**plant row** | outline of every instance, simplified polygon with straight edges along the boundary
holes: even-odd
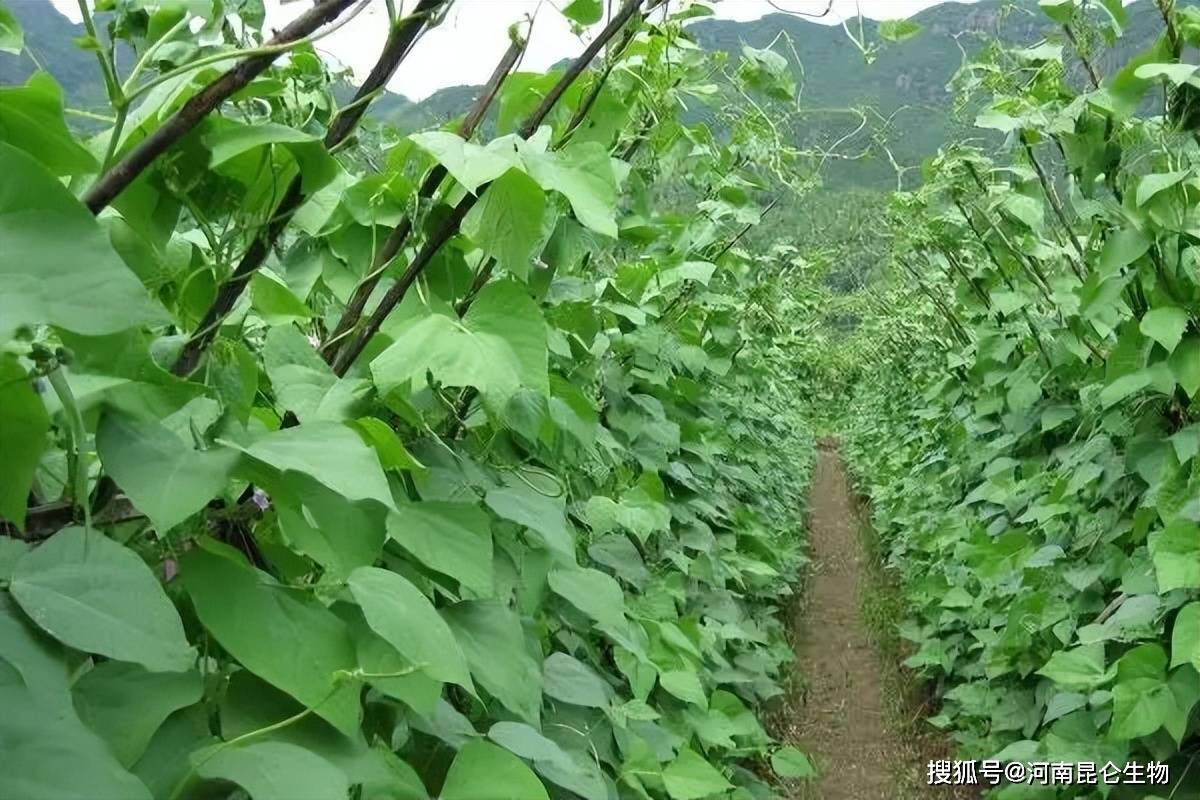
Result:
[[[188,3],[120,0],[81,10],[110,97],[107,109],[65,109],[59,85],[44,71],[0,93],[0,608],[0,796],[27,800],[245,797],[261,800],[516,800],[773,796],[778,779],[811,776],[807,757],[769,737],[758,718],[792,656],[777,614],[801,559],[798,528],[812,447],[787,389],[786,360],[746,305],[771,272],[738,243],[794,168],[763,110],[788,68],[776,52],[748,50],[735,69],[695,46],[682,23],[707,10],[622,3],[575,61],[542,75],[518,70],[529,31],[523,24],[472,107],[441,129],[404,135],[373,122],[369,109],[422,32],[440,22],[451,3],[421,0],[403,16],[388,2],[389,35],[370,78],[349,93],[317,55],[320,40],[369,4],[321,0],[267,40],[256,0]],[[685,187],[692,204],[679,213],[650,202],[663,180]],[[680,121],[687,106],[710,102],[727,123],[719,131]],[[562,12],[580,28],[601,22],[600,0],[573,0]],[[0,7],[0,48],[21,51],[21,30]],[[105,120],[104,130],[82,137],[66,119]]]
[[[1197,10],[1162,2],[1162,35],[1149,50],[1103,75],[1105,43],[1120,36],[1126,13],[1119,3],[1044,2],[1048,38],[1028,48],[993,46],[962,69],[954,85],[982,108],[975,124],[1005,136],[1005,149],[993,158],[969,144],[950,144],[925,165],[922,189],[894,195],[891,277],[849,347],[863,360],[854,402],[840,420],[848,428],[849,452],[912,614],[900,631],[913,645],[907,664],[932,682],[941,710],[931,721],[950,732],[969,758],[1025,762],[1168,763],[1172,786],[1003,785],[988,796],[1004,798],[1195,796],[1200,771],[1193,769],[1200,684],[1200,435],[1194,406],[1200,395],[1200,233],[1195,222],[1200,180],[1195,121],[1189,106],[1199,84],[1184,56],[1200,42]]]

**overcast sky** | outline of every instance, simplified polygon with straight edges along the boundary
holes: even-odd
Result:
[[[564,6],[567,0],[455,0],[444,24],[425,35],[399,69],[388,88],[418,100],[446,86],[484,83],[507,46],[507,27],[540,9],[522,68],[540,72],[564,58],[578,54],[585,42],[575,35],[555,6]],[[318,47],[327,55],[353,69],[358,78],[365,76],[374,62],[387,34],[385,0],[371,0],[370,5],[349,23],[318,43]],[[832,13],[819,22],[835,24],[843,17],[852,18],[860,7],[864,16],[879,19],[902,18],[938,3],[942,0],[834,0]],[[717,18],[747,21],[784,10],[815,14],[824,10],[829,0],[773,0],[774,6],[766,0],[721,0],[714,4]],[[278,28],[303,12],[310,4],[299,0],[264,0],[268,11],[268,26]],[[80,19],[76,0],[51,0],[56,7],[74,21]],[[414,6],[417,0],[396,0],[405,10]],[[10,0],[10,2],[32,2],[36,0]]]

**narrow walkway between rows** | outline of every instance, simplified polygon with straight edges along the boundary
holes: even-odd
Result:
[[[793,622],[797,656],[797,697],[792,705],[795,716],[789,721],[788,738],[813,756],[822,776],[816,784],[801,790],[800,798],[827,800],[892,800],[896,797],[893,756],[896,752],[884,716],[880,668],[860,612],[860,594],[869,571],[858,535],[857,520],[835,443],[823,443],[812,480],[809,539],[812,564],[804,602],[797,608]]]

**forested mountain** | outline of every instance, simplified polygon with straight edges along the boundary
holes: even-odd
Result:
[[[705,19],[693,27],[698,40],[704,48],[736,53],[743,43],[764,48],[782,32],[791,39],[800,60],[796,70],[801,91],[800,109],[812,111],[800,117],[793,133],[799,143],[829,147],[857,127],[858,119],[844,110],[856,107],[874,109],[879,116],[869,128],[878,130],[882,119],[892,120],[882,131],[899,165],[916,166],[949,138],[967,133],[973,123],[974,113],[957,112],[949,85],[966,57],[976,54],[987,42],[1029,43],[1060,34],[1037,6],[1036,0],[988,0],[976,4],[946,3],[927,9],[912,18],[923,28],[914,38],[890,43],[880,34],[880,23],[863,19],[861,33],[856,20],[848,23],[850,34],[872,50],[870,58],[842,27],[818,25],[800,17],[776,13],[748,23]],[[1152,3],[1139,1],[1129,8],[1129,23],[1124,36],[1114,48],[1097,48],[1096,65],[1102,75],[1148,45],[1160,33],[1161,21]],[[832,172],[833,182],[885,188],[895,183],[895,172],[885,157],[837,164]],[[861,135],[853,141],[861,149],[868,141]],[[856,150],[849,142],[842,149],[849,154]]]
[[[83,105],[93,105],[104,100],[104,88],[94,57],[80,48],[76,42],[85,32],[83,26],[74,24],[54,8],[48,0],[18,0],[7,5],[22,27],[27,48],[19,54],[0,51],[0,83],[15,84],[25,79],[41,66],[49,71],[65,89],[71,102]]]
[[[886,139],[899,165],[915,166],[950,135],[963,133],[972,121],[971,114],[955,114],[953,92],[947,88],[966,55],[975,53],[985,41],[1033,42],[1055,31],[1033,0],[986,0],[977,4],[947,3],[927,9],[913,18],[923,28],[916,38],[893,43],[880,36],[880,23],[870,20],[849,22],[849,34],[839,26],[820,25],[801,17],[774,13],[747,23],[703,18],[690,26],[704,49],[729,52],[733,64],[743,44],[764,48],[782,34],[791,40],[800,61],[791,63],[801,90],[800,109],[792,135],[802,145],[829,148],[857,129],[860,119],[851,109],[872,109],[869,126],[840,144],[840,153],[856,154],[869,145],[872,132]],[[0,82],[16,83],[35,71],[35,59],[56,77],[73,103],[86,106],[104,101],[103,85],[93,57],[72,43],[85,33],[43,0],[19,0],[11,5],[24,29],[29,52],[18,57],[0,52]],[[459,116],[479,90],[478,86],[447,87],[418,102],[389,92],[373,106],[372,114],[405,130],[420,129]],[[1123,61],[1150,42],[1161,23],[1151,2],[1136,2],[1129,10],[1129,26],[1118,46],[1097,53],[1097,66],[1100,70]],[[888,188],[896,181],[893,166],[876,151],[870,158],[832,162],[825,179],[834,183]]]

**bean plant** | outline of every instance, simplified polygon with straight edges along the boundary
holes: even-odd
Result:
[[[531,26],[519,20],[507,33],[510,45],[472,105],[443,127],[404,135],[375,121],[371,106],[451,0],[316,0],[278,31],[266,31],[260,0],[81,0],[86,36],[108,94],[107,108],[71,109],[48,72],[0,89],[0,798],[15,800],[249,798],[256,800],[476,800],[765,798],[813,771],[803,751],[776,743],[761,719],[792,656],[779,615],[800,562],[802,496],[812,451],[784,349],[770,335],[770,313],[747,313],[749,299],[778,268],[746,251],[742,237],[808,168],[771,123],[787,115],[796,90],[782,44],[729,58],[698,48],[684,23],[711,10],[702,3],[569,1],[560,12],[589,33],[576,59],[542,74],[520,67]],[[321,58],[322,39],[371,6],[388,21],[387,41],[364,83],[352,87]],[[0,6],[0,48],[22,52],[22,30]],[[667,183],[693,199],[683,211],[663,211],[654,201]]]
[[[859,367],[855,400],[840,419],[848,431],[848,450],[911,613],[900,632],[912,644],[907,664],[930,682],[939,712],[930,720],[953,737],[964,757],[1026,762],[1167,763],[1172,785],[1072,786],[1007,785],[989,791],[995,798],[1194,797],[1200,789],[1196,707],[1200,697],[1200,480],[1200,303],[1198,130],[1192,104],[1199,84],[1192,58],[1200,44],[1200,9],[1161,0],[1162,36],[1134,60],[1105,69],[1107,45],[1121,35],[1126,13],[1120,2],[1041,1],[1048,23],[1046,40],[1022,48],[991,46],[961,70],[953,86],[981,109],[975,125],[1004,137],[1000,151],[988,151],[971,141],[948,144],[923,166],[922,188],[892,196],[891,281],[879,287],[846,351]]]

